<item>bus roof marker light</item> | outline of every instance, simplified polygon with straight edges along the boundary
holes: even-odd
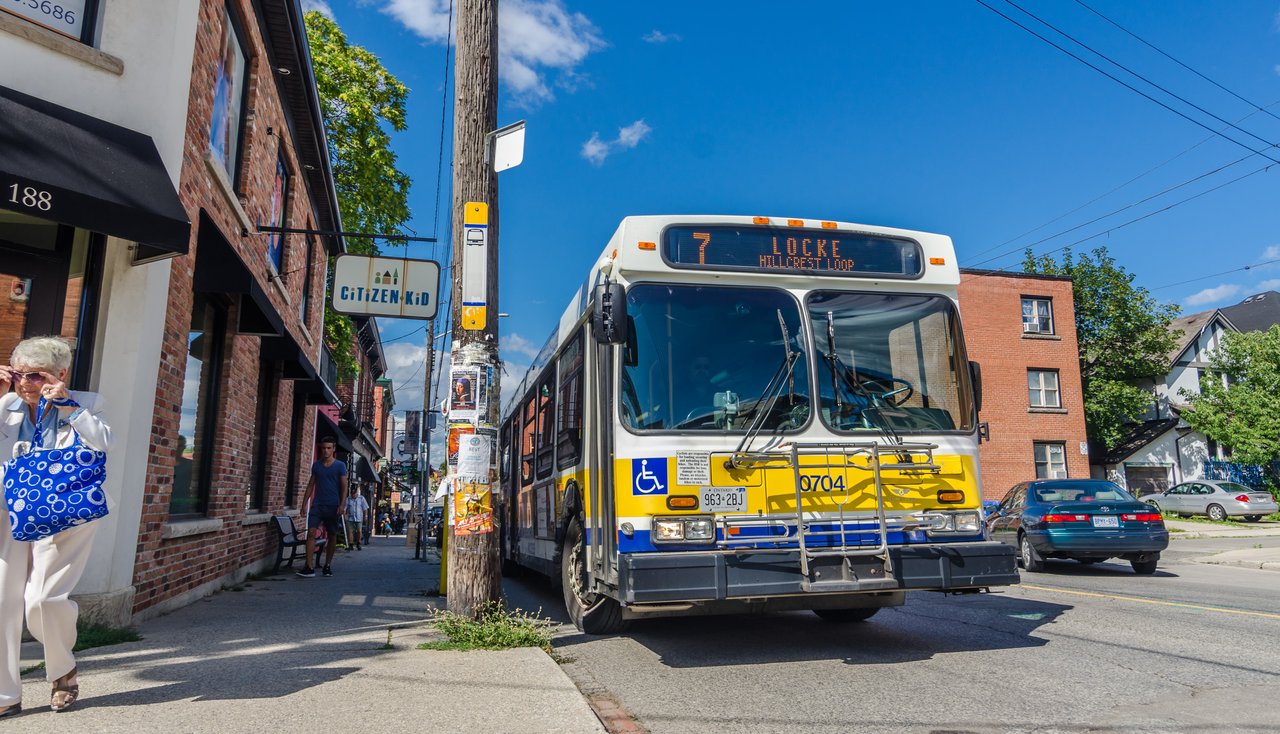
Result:
[[[646,242],[642,241],[638,243],[638,249],[645,251],[652,251],[656,250],[656,243],[652,242]]]
[[[946,265],[946,259],[942,257],[930,257],[929,260],[930,265]]]
[[[757,216],[753,218],[753,224],[762,225],[766,225],[770,224],[770,218]]]
[[[822,221],[820,226],[824,229],[837,229],[837,223],[832,221]]]
[[[803,219],[788,219],[787,222],[788,226],[795,227],[803,227],[805,223]]]

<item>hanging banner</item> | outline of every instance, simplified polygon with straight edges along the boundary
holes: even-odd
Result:
[[[405,425],[404,440],[406,451],[410,456],[416,456],[421,442],[420,425],[422,412],[418,410],[405,411]]]
[[[418,319],[434,319],[437,313],[440,269],[439,263],[433,261],[343,254],[336,258],[333,277],[332,305],[335,312],[351,315],[366,315]]]

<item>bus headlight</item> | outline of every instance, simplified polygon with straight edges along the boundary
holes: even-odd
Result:
[[[654,518],[652,528],[652,539],[654,543],[675,542],[709,543],[715,541],[715,526],[713,516],[691,516]]]
[[[977,534],[981,532],[982,526],[981,518],[979,512],[956,512],[954,518],[954,526],[957,533]]]
[[[983,525],[980,513],[973,511],[959,511],[957,512],[926,512],[917,514],[911,517],[919,522],[919,527],[929,534],[953,534],[972,535],[981,534]]]

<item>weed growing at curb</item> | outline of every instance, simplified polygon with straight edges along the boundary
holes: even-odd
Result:
[[[382,650],[389,650],[394,649],[394,645],[392,643],[392,628],[389,627],[387,631],[387,639],[386,643],[378,648]]]
[[[20,677],[24,677],[31,673],[32,673],[45,669],[45,664],[43,661],[23,669],[20,672]]]
[[[100,624],[77,621],[77,641],[72,651],[77,652],[92,648],[112,645],[142,640],[142,636],[135,630],[130,628],[118,628]]]
[[[476,619],[441,610],[432,614],[431,620],[439,631],[446,635],[447,640],[422,643],[417,649],[442,650],[472,650],[477,649],[496,650],[526,647],[538,647],[550,653],[552,631],[556,626],[553,621],[518,609],[507,611],[499,602],[483,606]]]

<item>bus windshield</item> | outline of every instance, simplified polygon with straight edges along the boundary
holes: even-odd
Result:
[[[876,431],[898,433],[972,430],[973,417],[969,380],[958,323],[951,300],[941,296],[814,291],[808,298],[807,307],[812,329],[818,371],[821,417],[828,427],[837,432]]]
[[[620,398],[622,422],[631,429],[724,432],[744,432],[764,410],[763,430],[790,430],[807,424],[810,411],[807,365],[801,345],[802,323],[797,301],[783,290],[761,288],[639,284],[628,292],[628,315],[632,322],[623,359]],[[786,370],[788,355],[797,353],[788,378],[774,381],[778,388],[767,395],[770,380]]]

